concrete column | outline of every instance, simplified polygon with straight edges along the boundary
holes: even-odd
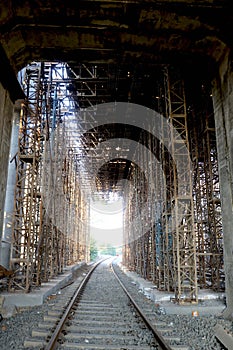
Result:
[[[9,157],[11,137],[12,123],[14,103],[17,99],[24,99],[25,97],[21,87],[16,77],[16,75],[10,64],[8,59],[1,45],[0,46],[0,57],[1,61],[0,70],[0,243],[1,241],[3,224],[4,208],[6,190],[8,170]]]
[[[0,239],[2,234],[4,207],[6,189],[7,179],[7,173],[9,158],[10,145],[12,125],[13,109],[13,103],[10,98],[10,96],[7,90],[6,91],[0,82]]]
[[[227,318],[233,319],[233,75],[232,64],[228,54],[220,66],[219,75],[213,82],[213,98],[215,119],[217,143],[219,170],[220,188],[221,194],[222,214],[223,226],[224,248],[224,265],[226,280],[226,295],[227,307],[223,315]]]
[[[12,236],[12,216],[14,209],[14,197],[16,178],[16,161],[12,158],[17,154],[18,148],[19,121],[21,104],[20,100],[15,103],[15,106],[13,116],[10,150],[7,181],[6,194],[4,210],[4,214],[2,235],[0,247],[0,265],[9,270],[10,256],[10,251]]]

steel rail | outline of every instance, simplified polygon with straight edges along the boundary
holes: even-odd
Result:
[[[74,305],[81,296],[81,294],[92,274],[97,267],[101,263],[109,258],[103,259],[94,264],[94,265],[85,277],[81,283],[77,290],[73,296],[60,320],[57,325],[49,341],[42,350],[53,350],[56,348],[57,342],[62,331],[63,327],[67,320]],[[151,330],[158,344],[162,350],[173,350],[169,344],[165,340],[162,336],[160,332],[156,329],[148,319],[139,306],[127,290],[115,271],[112,262],[111,262],[110,266],[113,273],[116,279],[121,286],[123,290],[138,313],[149,330]]]
[[[118,276],[115,270],[114,269],[113,263],[111,263],[111,267],[114,274],[117,280],[126,294],[130,301],[133,305],[145,324],[146,324],[149,330],[151,330],[156,340],[161,348],[161,350],[173,350],[171,346],[165,340],[162,335],[156,328],[148,319],[139,306],[127,290],[125,286]]]
[[[57,343],[57,341],[60,335],[64,325],[67,320],[69,316],[70,312],[80,296],[82,291],[86,285],[90,277],[93,272],[97,267],[100,264],[107,259],[106,258],[101,260],[94,264],[94,265],[85,277],[78,288],[68,305],[65,311],[55,329],[49,341],[44,348],[44,350],[54,350]]]

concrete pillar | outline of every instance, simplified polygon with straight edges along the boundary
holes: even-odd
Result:
[[[227,54],[219,69],[219,75],[213,82],[213,97],[216,131],[219,168],[220,189],[221,193],[222,213],[223,226],[224,248],[224,265],[226,280],[226,297],[227,307],[223,315],[227,318],[233,319],[233,71],[232,62]]]
[[[7,179],[7,173],[9,158],[10,145],[12,125],[13,109],[14,105],[7,90],[6,91],[0,82],[0,239],[2,235],[3,220],[4,210],[3,211],[4,206],[6,189]]]
[[[1,63],[0,68],[0,241],[1,243],[2,234],[4,211],[4,207],[6,190],[8,170],[9,157],[11,137],[12,123],[14,103],[17,99],[24,99],[25,97],[21,87],[16,77],[16,75],[10,64],[8,59],[1,45],[0,46],[0,59]]]
[[[13,116],[10,150],[7,181],[6,194],[5,204],[4,209],[4,214],[2,236],[0,246],[0,265],[9,270],[10,256],[10,251],[12,236],[12,216],[14,209],[14,197],[16,178],[16,161],[12,158],[17,154],[18,148],[19,121],[21,105],[21,101],[20,100],[15,103],[15,106]]]

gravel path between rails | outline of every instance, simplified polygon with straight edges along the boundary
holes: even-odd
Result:
[[[94,271],[89,280],[83,292],[76,311],[70,319],[69,324],[66,328],[64,343],[60,348],[69,348],[69,345],[78,344],[84,348],[88,345],[88,349],[93,349],[97,346],[106,349],[113,347],[123,349],[158,349],[152,332],[148,330],[141,318],[136,313],[127,296],[113,274],[109,259],[99,265]],[[99,327],[97,332],[92,322],[93,322]],[[83,326],[86,330],[80,330]]]
[[[151,305],[151,308],[155,308],[156,317],[160,320],[163,320],[172,325],[180,330],[179,333],[185,344],[190,346],[190,350],[221,350],[223,349],[214,337],[214,326],[217,324],[221,324],[232,332],[233,330],[233,322],[225,320],[220,316],[203,316],[195,317],[187,315],[169,315],[159,314],[159,308],[157,311],[155,304],[139,291],[138,287],[133,282],[130,278],[123,274],[119,267],[118,269],[131,292],[133,292],[135,296],[139,297],[141,301],[145,303],[145,306]],[[30,337],[32,329],[36,329],[39,323],[43,321],[43,317],[47,315],[48,309],[51,309],[53,305],[59,302],[59,298],[66,293],[66,289],[62,289],[54,298],[48,298],[43,305],[20,310],[16,315],[10,318],[0,321],[0,350],[24,350],[24,340]]]
[[[117,270],[127,287],[134,297],[140,299],[140,304],[144,302],[145,308],[148,308],[148,304],[150,304],[151,308],[155,308],[155,312],[158,320],[165,321],[168,325],[172,325],[174,329],[174,333],[179,335],[183,344],[189,346],[191,350],[226,350],[218,342],[215,337],[214,327],[219,324],[228,329],[233,334],[233,321],[224,320],[221,315],[213,315],[193,317],[190,311],[190,315],[180,314],[168,314],[164,314],[166,310],[164,306],[165,304],[167,309],[170,307],[168,303],[157,305],[157,311],[155,302],[148,299],[136,285],[133,279],[130,279],[117,265]],[[223,303],[223,301],[213,300],[206,300],[203,304],[209,308],[218,305],[218,303]],[[183,306],[180,305],[181,311]]]

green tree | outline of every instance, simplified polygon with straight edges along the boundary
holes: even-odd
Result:
[[[100,248],[100,253],[104,255],[109,255],[116,256],[116,248],[110,244],[106,244],[108,245],[102,246]]]
[[[97,244],[94,238],[92,236],[90,239],[90,260],[93,261],[97,258],[98,254]]]

